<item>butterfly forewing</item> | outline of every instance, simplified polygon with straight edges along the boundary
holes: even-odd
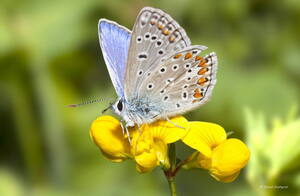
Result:
[[[113,84],[119,97],[124,97],[124,85],[123,87],[125,72],[125,68],[127,60],[128,50],[130,41],[131,33],[127,28],[120,25],[114,22],[102,18],[99,22],[98,27],[100,44],[105,62],[106,64]]]
[[[145,78],[150,76],[155,68],[164,61],[167,56],[175,51],[178,51],[190,45],[190,41],[185,32],[176,21],[173,20],[169,15],[158,9],[146,7],[141,10],[134,25],[131,39],[126,68],[124,89],[125,87],[125,97],[128,101],[134,97],[139,96],[139,87],[141,83]]]

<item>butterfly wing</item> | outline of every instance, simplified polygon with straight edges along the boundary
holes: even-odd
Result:
[[[217,57],[215,53],[211,53],[203,57],[199,56],[200,53],[208,47],[203,46],[190,46],[169,56],[163,63],[156,67],[151,76],[143,81],[140,87],[141,97],[150,97],[152,98],[151,102],[159,103],[160,114],[155,118],[162,118],[184,113],[193,109],[203,104],[209,100],[216,82],[217,62]]]
[[[114,22],[104,19],[100,19],[98,26],[100,44],[105,62],[111,79],[117,93],[119,97],[124,97],[124,82],[125,70],[127,59],[129,45],[130,41],[131,33],[127,28],[120,25]]]
[[[182,49],[190,45],[190,41],[185,32],[176,21],[172,19],[169,15],[158,9],[148,7],[144,7],[140,12],[134,25],[130,42],[130,46],[128,55],[128,59],[126,67],[124,90],[125,92],[125,98],[128,100],[139,96],[139,91],[137,90],[144,79],[149,74],[149,70],[153,70],[158,65],[165,60],[166,56],[169,54]]]
[[[175,80],[173,85],[174,86],[170,85],[165,88],[165,94],[164,96],[168,95],[170,97],[165,106],[163,110],[163,115],[170,116],[181,114],[188,111],[192,110],[202,105],[208,101],[212,94],[212,91],[216,83],[217,63],[217,55],[213,52],[203,57],[203,58],[198,56],[192,57],[189,63],[192,67],[191,69],[187,69],[186,73],[179,77]],[[183,64],[178,63],[181,65],[186,66],[185,61],[183,56],[181,60]],[[185,56],[191,52],[189,51],[184,51],[186,52]]]

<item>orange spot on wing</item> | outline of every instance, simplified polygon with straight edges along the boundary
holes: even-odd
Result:
[[[199,89],[198,88],[193,92],[195,92],[193,96],[195,97],[193,98],[199,98],[203,97],[203,96]]]
[[[177,59],[183,55],[180,53],[178,55],[177,53],[174,57],[174,59]]]
[[[208,70],[207,68],[202,68],[198,71],[198,75],[202,75],[206,73]]]
[[[197,88],[193,91],[196,93],[200,93],[201,92],[199,88]]]
[[[164,26],[160,24],[158,24],[158,28],[161,29],[163,29]]]
[[[203,59],[203,61],[202,59],[198,65],[199,67],[203,67],[207,65],[206,64],[207,60]]]
[[[155,21],[151,21],[150,24],[153,25],[155,24]]]
[[[202,85],[209,80],[206,78],[200,78],[197,83],[197,84]]]
[[[195,59],[195,61],[199,61],[203,59],[202,57],[198,56],[196,56]]]
[[[170,42],[174,42],[175,38],[175,36],[170,36],[169,39]]]
[[[164,36],[165,35],[169,35],[171,33],[166,29],[164,30],[163,31]]]
[[[191,58],[192,56],[192,54],[188,52],[187,54],[186,52],[185,59],[185,60]]]

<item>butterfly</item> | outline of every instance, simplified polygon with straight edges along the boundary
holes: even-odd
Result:
[[[209,100],[216,82],[217,62],[217,55],[213,52],[204,56],[199,55],[208,47],[200,45],[191,45],[190,40],[185,31],[171,16],[159,9],[149,7],[145,7],[140,11],[135,22],[132,32],[125,27],[106,19],[100,19],[98,26],[100,45],[107,68],[114,87],[118,96],[117,101],[111,105],[111,109],[126,123],[126,128],[147,123],[151,123],[159,119],[169,120],[170,117],[190,111],[200,106]]]

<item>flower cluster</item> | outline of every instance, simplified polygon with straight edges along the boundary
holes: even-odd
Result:
[[[192,148],[196,150],[192,155],[182,162],[181,167],[186,169],[193,168],[202,168],[208,170],[211,176],[220,181],[225,182],[231,182],[237,177],[240,171],[248,162],[250,154],[249,150],[243,142],[237,139],[228,139],[225,130],[220,126],[212,123],[202,122],[189,122],[182,116],[171,118],[172,123],[167,121],[160,120],[150,124],[145,124],[138,128],[132,128],[129,130],[131,139],[131,143],[123,134],[120,122],[112,116],[102,116],[93,121],[90,131],[90,135],[92,139],[102,152],[105,157],[114,162],[121,162],[128,158],[133,159],[136,163],[137,172],[147,172],[160,165],[165,171],[170,168],[170,164],[168,152],[168,145],[180,140]]]

